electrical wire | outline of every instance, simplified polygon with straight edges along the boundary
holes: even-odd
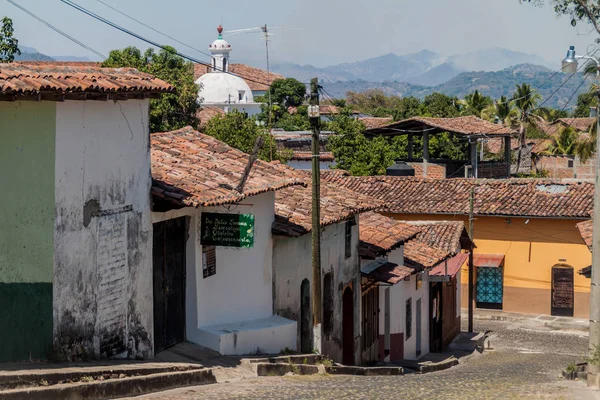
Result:
[[[90,47],[86,45],[72,36],[61,30],[56,27],[15,2],[16,1],[10,0],[6,0],[11,4],[35,19],[61,35],[66,38],[77,44],[83,48],[95,54],[101,58],[101,59],[105,59],[107,57]]]
[[[94,13],[79,5],[69,0],[59,0],[63,3],[95,19],[116,29],[151,45],[178,56],[192,62],[203,65],[218,71],[241,78],[247,81],[261,84],[270,87],[270,83],[268,83],[249,78],[245,78],[231,72],[221,69],[213,67],[211,64],[186,55],[175,50],[175,52],[169,48],[149,39],[148,39],[141,35],[131,31],[99,15]]]

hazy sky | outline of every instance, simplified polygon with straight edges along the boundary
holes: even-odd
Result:
[[[597,38],[587,25],[571,28],[568,18],[556,18],[548,4],[541,8],[518,4],[518,0],[228,0],[102,0],[108,4],[180,40],[206,52],[209,44],[216,38],[216,26],[222,22],[226,30],[250,28],[265,24],[289,29],[274,31],[270,49],[272,59],[319,66],[359,60],[388,53],[406,54],[426,49],[449,55],[497,46],[513,50],[540,55],[557,66],[570,44],[576,45],[580,54]],[[108,54],[109,50],[130,45],[146,48],[146,44],[84,15],[57,0],[18,0],[19,4],[103,54]],[[48,55],[76,55],[94,58],[93,54],[64,38],[5,1],[0,0],[0,15],[13,18],[16,34],[21,44],[33,47]],[[207,61],[206,56],[182,47],[117,13],[95,0],[74,0],[81,5],[137,33],[165,44],[171,44],[191,56]],[[241,34],[227,38],[233,48],[232,59],[264,59],[264,42],[258,34]]]

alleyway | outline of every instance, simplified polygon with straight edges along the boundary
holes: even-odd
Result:
[[[142,397],[158,400],[193,399],[209,398],[214,399],[349,399],[508,399],[515,398],[594,399],[594,394],[586,389],[582,382],[564,382],[557,378],[561,369],[570,363],[580,361],[587,346],[587,333],[581,330],[549,329],[541,324],[537,326],[520,322],[475,320],[475,328],[481,331],[490,330],[494,332],[491,343],[495,350],[475,355],[457,367],[441,372],[421,375],[411,374],[400,377],[311,376],[303,377],[263,378],[231,383],[180,389]]]

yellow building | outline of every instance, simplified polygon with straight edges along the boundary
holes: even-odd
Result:
[[[474,193],[474,230],[476,279],[475,298],[477,307],[501,309],[505,311],[565,316],[587,317],[589,308],[589,279],[579,274],[579,270],[590,265],[591,255],[578,230],[576,224],[589,218],[593,205],[593,184],[586,182],[564,182],[528,179],[496,180],[453,179],[443,180],[385,176],[373,177],[353,177],[337,174],[325,174],[325,178],[342,184],[354,190],[385,201],[387,205],[382,212],[396,219],[407,220],[461,220],[468,226],[469,199],[472,188]],[[468,303],[468,268],[465,264],[462,275],[463,307]]]

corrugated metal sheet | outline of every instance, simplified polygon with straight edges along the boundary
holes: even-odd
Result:
[[[496,268],[501,267],[504,261],[505,255],[493,254],[473,254],[473,262],[475,267],[487,267]]]
[[[430,271],[429,276],[446,276],[455,277],[464,265],[468,258],[468,253],[460,253],[455,256],[449,259],[445,262],[442,262],[432,269]]]

